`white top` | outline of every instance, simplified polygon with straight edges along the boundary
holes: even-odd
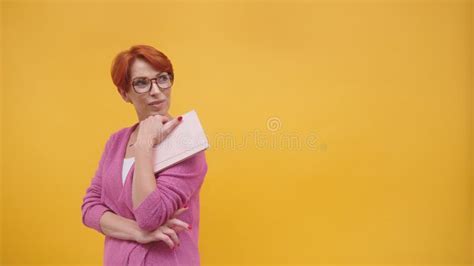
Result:
[[[122,174],[122,184],[124,184],[127,176],[134,161],[134,157],[130,157],[132,158],[125,158],[123,163]]]

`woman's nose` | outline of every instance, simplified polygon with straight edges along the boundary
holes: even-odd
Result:
[[[161,92],[160,88],[159,88],[156,80],[152,80],[151,83],[152,81],[150,92],[150,94],[154,95],[155,94],[159,94]]]

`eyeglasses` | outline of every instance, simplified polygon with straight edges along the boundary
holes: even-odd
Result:
[[[146,93],[150,91],[152,86],[152,81],[155,80],[157,85],[161,90],[165,90],[170,88],[172,86],[173,80],[173,76],[166,72],[162,72],[158,77],[150,79],[146,77],[137,77],[132,80],[132,86],[136,93]]]

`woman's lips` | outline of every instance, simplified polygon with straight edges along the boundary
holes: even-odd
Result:
[[[161,106],[164,102],[165,104],[165,100],[160,100],[162,101],[155,101],[151,103],[149,103],[150,106],[157,107]]]

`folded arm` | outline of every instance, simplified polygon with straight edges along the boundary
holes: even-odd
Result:
[[[139,235],[141,231],[137,224],[135,220],[125,218],[112,212],[107,211],[100,217],[100,224],[101,230],[105,235],[119,239],[124,240],[137,241],[137,235]]]
[[[112,135],[106,144],[97,169],[89,187],[87,188],[81,208],[83,224],[90,228],[94,229],[104,235],[124,240],[135,240],[137,235],[141,232],[135,220],[125,218],[116,214],[107,206],[101,201],[102,185],[102,178],[105,161],[108,155],[112,141]]]
[[[137,223],[140,229],[147,231],[153,231],[170,219],[174,212],[186,204],[196,191],[200,189],[207,171],[207,167],[204,150],[171,167],[163,171],[156,176],[153,172],[153,160],[149,157],[143,156],[143,159],[136,153],[136,160],[132,192],[133,212]],[[151,156],[149,152],[148,156]]]

